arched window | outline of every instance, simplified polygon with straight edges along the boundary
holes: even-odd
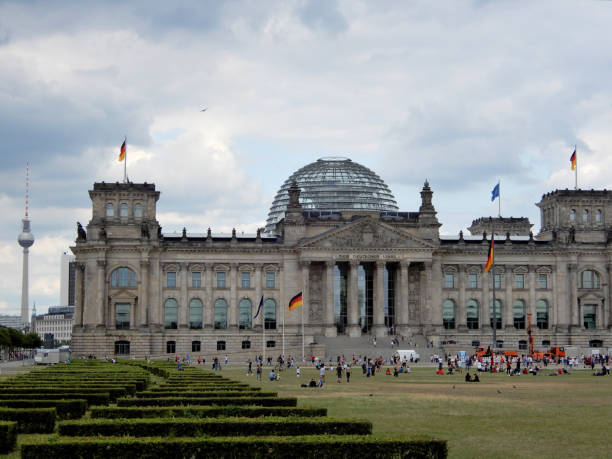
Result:
[[[114,217],[114,207],[113,203],[107,203],[105,208],[106,210],[106,217]]]
[[[477,301],[472,299],[467,302],[466,306],[467,326],[468,329],[479,329],[479,316],[478,305]]]
[[[514,301],[513,308],[513,324],[516,329],[525,329],[525,301],[518,299]]]
[[[128,204],[126,203],[122,203],[121,202],[119,211],[120,217],[128,217]]]
[[[200,299],[195,298],[190,301],[189,308],[189,328],[194,329],[202,329],[203,313],[203,305]]]
[[[126,267],[121,267],[114,270],[111,275],[111,287],[132,288],[136,286],[135,277],[134,271]]]
[[[576,220],[576,213],[575,209],[571,209],[570,212],[570,221],[573,222]]]
[[[536,324],[538,329],[549,329],[549,319],[548,304],[546,300],[538,300],[536,304]]]
[[[239,329],[248,329],[252,328],[252,305],[249,299],[243,298],[245,299],[240,300],[239,305]]]
[[[493,306],[493,301],[491,301],[490,306],[490,324],[492,328],[496,324],[496,329],[501,329],[502,325],[502,321],[501,314],[502,310],[501,305],[501,301],[497,299],[495,301],[495,310]],[[495,314],[495,320],[493,319]]]
[[[223,299],[216,299],[214,306],[214,329],[227,329],[227,302]]]
[[[267,299],[264,303],[264,319],[265,329],[276,329],[276,304],[275,300],[271,299]]]
[[[596,271],[590,270],[584,270],[579,277],[578,287],[586,289],[596,289],[600,288],[600,279],[599,275]]]
[[[602,221],[602,212],[599,208],[596,212],[596,216],[595,218],[597,223],[601,223]]]
[[[442,311],[442,315],[443,325],[445,329],[455,329],[455,304],[453,300],[448,299],[443,302]]]
[[[129,355],[130,353],[130,342],[128,341],[116,341],[115,344],[115,355],[119,356],[122,355]]]
[[[167,329],[177,329],[178,317],[178,302],[174,299],[170,298],[165,301],[164,306],[164,327]]]
[[[142,218],[143,216],[143,208],[141,203],[136,203],[134,206],[134,217],[137,218]]]
[[[596,339],[594,340],[590,340],[589,343],[589,347],[592,348],[599,348],[603,347],[603,341],[601,340]]]
[[[588,209],[584,209],[583,212],[583,222],[588,222],[589,220],[589,211]]]

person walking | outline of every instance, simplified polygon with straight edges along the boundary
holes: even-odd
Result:
[[[341,383],[342,381],[342,367],[340,363],[340,362],[337,363],[337,367],[336,369],[338,381],[336,382]]]
[[[347,385],[350,381],[351,372],[351,368],[350,364],[347,364],[345,369],[345,373],[347,382]]]

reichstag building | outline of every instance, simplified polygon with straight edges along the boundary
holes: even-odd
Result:
[[[493,326],[499,343],[503,348],[526,348],[528,314],[537,345],[611,346],[612,232],[611,190],[554,190],[540,199],[541,230],[534,236],[526,218],[477,218],[469,228],[471,235],[442,236],[429,182],[423,183],[419,210],[401,212],[390,189],[376,173],[346,158],[322,158],[296,171],[282,184],[271,206],[266,226],[253,235],[213,233],[210,229],[200,233],[164,234],[155,216],[160,193],[152,183],[95,183],[90,193],[93,216],[84,229],[80,224],[73,251],[77,261],[74,325],[71,348],[78,354],[169,357],[176,354],[213,355],[268,352],[279,355],[282,342],[286,353],[299,357],[302,339],[302,317],[306,344],[316,342],[318,337],[381,337],[389,332],[407,337],[419,335],[435,343],[451,340],[466,346],[491,344]],[[492,228],[496,235],[494,269],[484,271]],[[303,306],[288,310],[288,301],[302,291]]]

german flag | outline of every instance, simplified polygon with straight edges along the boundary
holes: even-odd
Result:
[[[571,166],[571,170],[575,170],[576,166],[577,158],[576,148],[575,148],[570,158]]]
[[[124,160],[126,155],[126,139],[125,139],[122,145],[120,150],[119,161],[120,162]]]
[[[489,271],[493,265],[494,261],[494,235],[492,235],[491,238],[490,245],[487,262],[485,266],[485,272],[489,272]]]
[[[297,294],[290,300],[289,305],[289,309],[290,311],[298,307],[302,306],[303,297],[302,296],[302,292],[300,292]]]

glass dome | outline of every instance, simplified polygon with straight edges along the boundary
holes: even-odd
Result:
[[[294,179],[301,191],[299,200],[304,210],[331,211],[364,210],[389,211],[398,211],[398,207],[394,197],[388,187],[378,175],[369,169],[347,158],[339,157],[326,157],[303,167],[294,173],[285,181],[276,195],[269,212],[266,225],[266,232],[274,232],[275,225],[284,217],[289,200],[288,190]]]

